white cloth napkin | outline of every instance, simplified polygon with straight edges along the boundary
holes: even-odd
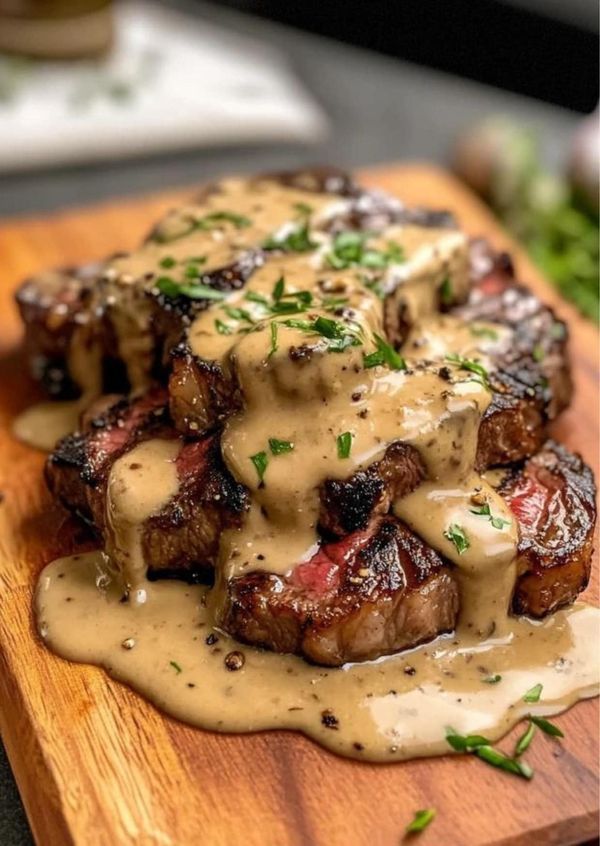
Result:
[[[116,5],[117,43],[110,56],[99,63],[26,63],[0,57],[0,171],[96,160],[168,150],[249,142],[284,141],[316,142],[324,136],[328,125],[324,114],[293,75],[283,57],[272,48],[214,25],[150,3],[133,2]]]

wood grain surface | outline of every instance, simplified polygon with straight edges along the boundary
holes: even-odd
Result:
[[[76,547],[78,531],[46,494],[41,474],[43,455],[14,441],[9,432],[11,418],[36,397],[19,354],[20,329],[11,295],[21,278],[46,267],[98,258],[114,250],[134,247],[157,216],[192,189],[39,218],[0,222],[0,466],[3,500],[0,510],[0,727],[37,842],[46,846],[146,846],[205,846],[313,844],[320,846],[388,846],[401,843],[403,830],[417,808],[436,807],[438,817],[418,839],[420,846],[435,844],[571,844],[595,837],[598,824],[598,700],[582,703],[556,721],[567,735],[561,745],[539,734],[528,756],[537,773],[529,784],[470,758],[445,758],[387,765],[369,765],[336,758],[300,735],[282,732],[229,736],[195,730],[165,717],[131,691],[92,667],[70,664],[50,654],[38,643],[32,626],[31,593],[36,575],[47,561]],[[424,165],[387,166],[359,174],[365,182],[385,188],[407,201],[455,210],[467,232],[484,234],[514,253],[520,275],[570,322],[572,355],[577,389],[575,403],[556,426],[555,433],[597,469],[598,421],[598,333],[555,294],[501,230],[486,209],[447,174]],[[592,592],[597,590],[597,565]]]

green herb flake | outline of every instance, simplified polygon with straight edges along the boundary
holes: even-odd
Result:
[[[236,229],[240,229],[250,227],[252,222],[249,218],[230,211],[218,211],[206,215],[194,221],[195,228],[206,230],[214,229],[221,223],[231,223]]]
[[[531,767],[524,762],[518,760],[507,756],[490,746],[479,746],[473,750],[473,754],[490,765],[529,780],[533,777],[533,771]]]
[[[518,740],[515,747],[515,757],[518,757],[524,753],[530,745],[535,734],[536,729],[534,724],[530,721],[527,728]]]
[[[488,327],[472,325],[469,329],[471,334],[475,337],[487,338],[487,339],[495,341],[498,340],[498,332]]]
[[[487,684],[496,684],[500,682],[502,678],[503,677],[499,674],[494,674],[496,675],[488,676],[482,679],[483,682]]]
[[[452,353],[445,356],[447,361],[458,366],[459,368],[472,373],[479,378],[475,381],[479,381],[484,387],[489,388],[489,376],[485,367],[480,363],[473,359],[469,359],[457,353]]]
[[[287,252],[306,252],[314,250],[318,247],[318,243],[313,241],[310,236],[308,221],[305,220],[295,225],[295,227],[285,235],[273,235],[267,238],[262,244],[263,249],[268,250],[281,250]]]
[[[543,687],[542,683],[538,683],[526,692],[523,697],[523,701],[529,703],[535,703],[539,702]]]
[[[470,546],[470,542],[464,530],[460,525],[453,523],[444,532],[444,537],[453,543],[459,555],[462,555]]]
[[[269,438],[269,447],[272,454],[276,456],[288,453],[294,450],[294,443],[290,441],[277,439],[278,438]]]
[[[440,298],[442,305],[447,306],[451,304],[453,299],[453,291],[452,284],[449,277],[446,277],[443,281],[441,285],[439,290]]]
[[[269,459],[267,453],[264,451],[262,451],[250,457],[250,461],[251,460],[256,470],[260,483],[263,484],[264,475],[267,468]]]
[[[369,237],[369,233],[346,231],[339,234],[334,238],[331,251],[325,258],[326,264],[333,269],[340,270],[355,267],[365,267],[375,269],[382,269],[391,264],[402,263],[405,259],[402,247],[394,242],[389,242],[385,250],[367,248],[366,243]]]
[[[313,208],[309,204],[302,202],[298,202],[294,204],[294,208],[299,215],[305,216],[309,216],[313,212]]]
[[[488,518],[493,528],[501,530],[506,526],[510,525],[511,521],[503,518],[492,515],[489,504],[485,502],[485,504],[476,509],[470,509],[471,513],[478,516],[484,516]]]
[[[403,357],[384,339],[380,336],[375,334],[376,351],[372,353],[364,355],[363,360],[363,366],[367,369],[377,366],[387,365],[392,370],[398,371],[407,369],[406,363]]]
[[[175,670],[177,674],[181,674],[182,670],[181,666],[178,663],[174,661],[170,661],[169,663],[171,667]]]
[[[201,283],[185,285],[179,285],[170,277],[163,276],[158,278],[156,282],[156,286],[161,293],[171,298],[182,296],[192,299],[223,300],[226,297],[224,293]]]
[[[564,733],[555,725],[542,717],[534,716],[530,716],[528,719],[547,735],[558,738],[564,738]]]
[[[431,808],[429,809],[417,810],[414,815],[414,817],[410,824],[406,827],[405,832],[407,834],[414,834],[422,832],[433,820],[436,815],[436,810]]]
[[[223,335],[232,335],[233,331],[232,327],[227,324],[219,319],[215,319],[214,323],[217,333]]]
[[[451,728],[447,728],[446,740],[451,747],[457,751],[464,752],[468,752],[480,746],[489,746],[491,742],[486,737],[479,735],[461,735]]]
[[[543,347],[539,344],[534,346],[532,352],[532,356],[534,360],[538,363],[542,362],[545,356]]]
[[[247,310],[235,307],[229,306],[223,306],[223,309],[228,316],[232,319],[248,323],[254,326],[255,322],[251,314]]]
[[[272,294],[272,298],[274,302],[278,302],[284,294],[285,288],[285,279],[282,275],[276,282],[273,288]]]
[[[164,269],[170,269],[174,267],[177,261],[171,256],[165,256],[159,261],[159,266]]]
[[[270,345],[269,352],[267,357],[268,359],[272,357],[278,349],[278,324],[273,321],[270,324]]]
[[[352,444],[352,433],[348,431],[337,436],[336,442],[337,444],[337,454],[339,459],[347,459],[350,455]]]

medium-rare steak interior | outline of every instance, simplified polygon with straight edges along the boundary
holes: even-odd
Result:
[[[358,186],[343,172],[324,169],[223,180],[159,221],[140,248],[78,271],[52,272],[27,281],[17,293],[32,373],[79,418],[47,458],[45,479],[54,498],[86,523],[101,547],[96,556],[53,562],[38,592],[38,619],[45,638],[61,655],[106,664],[179,716],[202,725],[221,726],[210,709],[229,711],[219,673],[273,680],[278,665],[299,698],[277,722],[266,700],[243,726],[296,725],[314,736],[338,730],[348,755],[357,716],[345,709],[345,725],[324,705],[319,731],[307,722],[316,705],[307,702],[306,674],[313,671],[312,686],[338,672],[349,680],[349,701],[358,703],[361,686],[388,684],[409,703],[421,688],[404,669],[400,685],[393,671],[409,658],[441,696],[460,689],[473,720],[482,680],[463,664],[464,655],[490,651],[490,676],[507,677],[492,726],[496,734],[520,716],[511,668],[534,666],[564,705],[589,692],[591,671],[585,659],[570,682],[556,682],[546,659],[579,650],[594,614],[571,604],[588,583],[596,512],[593,476],[581,459],[548,439],[548,426],[571,401],[572,387],[565,324],[516,278],[510,259],[482,241],[470,240],[448,213],[406,208],[399,200]],[[207,678],[214,698],[198,703],[179,685],[163,689],[161,671],[187,675],[177,658],[156,662],[181,640],[180,627],[194,648],[188,663]],[[105,597],[103,617],[114,646],[100,645],[86,621],[98,593]],[[374,736],[370,756],[379,759],[395,744],[383,729]],[[83,612],[64,610],[60,579],[67,580]],[[396,712],[378,720],[403,736],[407,726]],[[439,735],[444,725],[432,697],[425,709]],[[556,613],[555,626],[529,622]],[[73,635],[56,628],[68,613]],[[405,739],[404,758],[422,747]],[[27,413],[27,433],[35,431],[35,410]],[[426,749],[441,751],[437,734]],[[192,615],[176,623],[179,608]],[[94,591],[85,585],[94,571]]]

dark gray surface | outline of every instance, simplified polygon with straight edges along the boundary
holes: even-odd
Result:
[[[284,51],[305,83],[320,101],[332,121],[330,138],[316,147],[281,146],[206,150],[103,165],[0,176],[0,216],[30,213],[88,203],[111,197],[194,183],[230,171],[246,171],[316,162],[328,162],[351,166],[408,158],[429,159],[443,164],[453,139],[463,126],[488,114],[502,112],[537,128],[544,141],[549,160],[557,162],[562,158],[577,117],[559,109],[356,49],[208,6],[193,6],[195,13],[270,42]],[[5,758],[0,746],[0,846],[24,846],[32,841]]]

